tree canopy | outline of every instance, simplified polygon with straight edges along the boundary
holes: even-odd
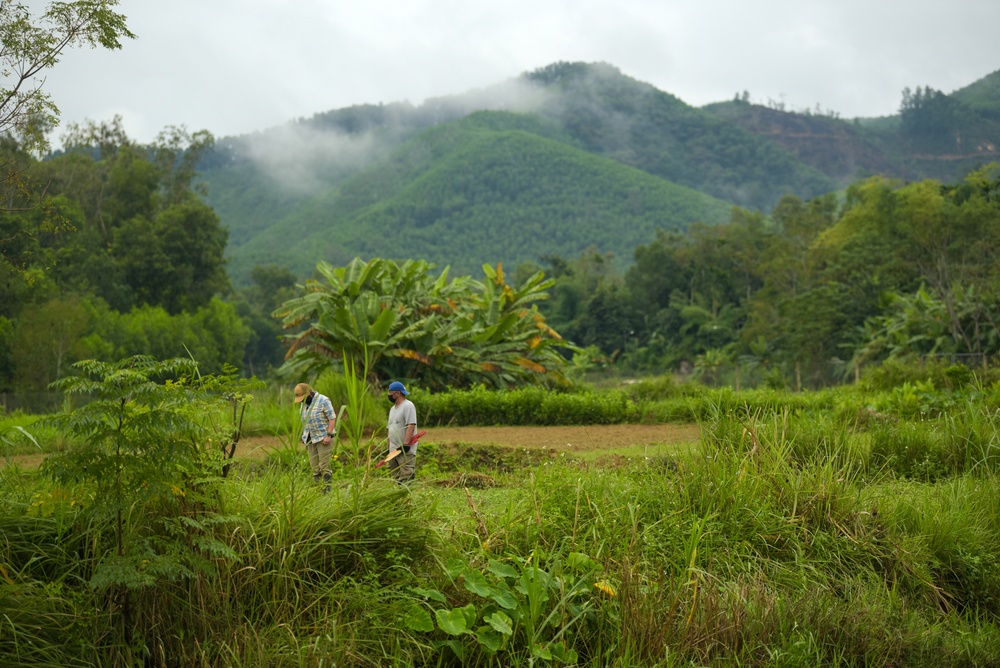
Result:
[[[601,277],[586,268],[593,260],[550,261],[556,272],[553,301],[542,308],[569,339],[582,346],[593,346],[635,368],[672,370],[685,361],[695,366],[712,359],[759,374],[771,371],[795,379],[796,385],[832,383],[851,373],[857,364],[910,355],[944,355],[950,359],[981,362],[1000,354],[998,337],[1000,277],[994,258],[1000,253],[1000,169],[996,165],[970,173],[962,183],[945,186],[930,180],[902,185],[879,177],[860,181],[848,188],[843,199],[829,195],[806,201],[790,196],[782,200],[768,217],[736,208],[729,223],[712,227],[694,226],[685,233],[664,232],[635,251],[635,263],[624,276]],[[610,325],[603,332],[587,324],[596,316]]]

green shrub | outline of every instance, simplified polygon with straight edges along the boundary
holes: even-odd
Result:
[[[1000,471],[1000,412],[973,401],[968,401],[943,419],[945,441],[958,470],[994,475]]]
[[[466,425],[562,425],[610,424],[639,421],[640,408],[621,390],[598,392],[558,393],[537,387],[529,387],[512,390],[490,390],[480,385],[470,390],[417,396],[413,399],[422,413],[422,423],[431,426]]]
[[[989,386],[1000,379],[1000,369],[986,367],[971,369],[962,364],[956,364],[941,358],[922,360],[914,358],[897,358],[886,360],[880,364],[866,367],[862,375],[862,386],[869,391],[890,391],[905,384],[929,383],[935,387],[956,391],[976,386]]]

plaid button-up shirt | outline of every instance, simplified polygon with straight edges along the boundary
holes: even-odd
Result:
[[[303,425],[302,442],[320,442],[327,433],[329,421],[335,419],[336,415],[331,402],[329,398],[317,392],[308,407],[302,401],[301,412],[301,417]]]

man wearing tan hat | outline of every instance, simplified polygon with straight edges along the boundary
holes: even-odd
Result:
[[[323,492],[329,492],[331,484],[332,474],[330,462],[333,445],[332,438],[336,421],[336,414],[329,398],[317,392],[306,383],[299,383],[294,387],[295,403],[301,403],[300,412],[303,427],[301,441],[305,444],[314,481],[326,483]]]

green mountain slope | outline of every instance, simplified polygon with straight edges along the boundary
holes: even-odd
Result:
[[[729,219],[729,204],[605,158],[592,155],[559,141],[561,128],[540,118],[502,112],[480,112],[462,120],[423,132],[377,165],[314,197],[309,203],[232,251],[230,271],[239,282],[255,264],[278,263],[306,275],[319,259],[340,263],[356,255],[398,258],[418,257],[462,271],[476,271],[481,264],[502,262],[509,267],[551,253],[573,258],[590,245],[628,260],[637,245],[649,242],[657,229],[679,229],[696,222],[717,223]]]
[[[951,96],[974,110],[996,119],[1000,119],[1000,69],[967,86],[954,92]]]
[[[208,185],[208,199],[231,232],[230,253],[282,218],[290,216],[324,190],[337,186],[348,176],[382,158],[419,132],[464,118],[477,109],[504,109],[547,120],[545,131],[532,127],[533,132],[737,204],[768,210],[784,195],[791,192],[807,198],[836,188],[835,181],[799,161],[779,145],[744,130],[737,125],[691,107],[672,96],[621,74],[617,69],[604,64],[560,63],[477,92],[431,100],[418,107],[407,104],[367,105],[328,112],[250,136],[220,139],[214,154],[201,165],[203,182]]]
[[[326,112],[253,135],[222,139],[200,167],[210,202],[230,230],[231,270],[241,282],[254,263],[279,262],[301,273],[310,271],[316,260],[345,261],[356,254],[425,257],[441,264],[475,269],[480,262],[536,260],[546,251],[570,255],[591,244],[631,258],[631,243],[649,243],[635,231],[649,229],[641,211],[622,209],[620,200],[604,198],[613,163],[641,171],[655,180],[643,182],[641,199],[674,183],[734,204],[769,211],[786,193],[808,198],[838,189],[862,175],[879,174],[907,180],[930,178],[955,182],[971,169],[1000,158],[1000,116],[994,116],[999,72],[949,96],[920,89],[902,104],[900,116],[849,121],[826,116],[790,113],[734,100],[697,109],[606,64],[558,63],[479,91],[429,100],[422,104],[365,105]],[[603,168],[583,169],[577,178],[598,179],[593,183],[560,183],[558,174],[538,172],[558,155],[574,155],[573,170],[583,167],[583,153],[599,159]],[[410,251],[400,251],[385,238],[395,226],[404,228]],[[489,253],[484,240],[502,229]],[[503,164],[501,157],[517,153],[517,163]],[[690,222],[691,217],[674,213],[664,217]],[[534,136],[499,137],[504,131]],[[475,141],[481,154],[463,147]],[[508,113],[476,115],[482,109]],[[558,188],[573,196],[556,197]]]
[[[850,122],[827,116],[787,112],[737,100],[705,106],[705,111],[783,147],[800,161],[819,170],[844,185],[859,176],[878,174],[909,180],[932,178],[947,182],[960,180],[970,170],[1000,158],[1000,72],[996,72],[950,95],[924,87],[904,91],[899,115],[874,119],[856,119]]]
[[[703,109],[719,118],[734,123],[748,132],[782,146],[800,161],[842,184],[866,175],[892,172],[895,168],[878,133],[869,132],[853,123],[829,116],[787,112],[738,100],[708,105]]]
[[[608,64],[559,63],[525,75],[525,79],[544,88],[547,94],[538,112],[560,124],[584,149],[641,169],[647,172],[743,206],[769,210],[786,194],[793,193],[808,198],[834,190],[837,184],[826,175],[800,162],[780,145],[746,131],[738,125],[686,104],[674,96],[626,76]]]

